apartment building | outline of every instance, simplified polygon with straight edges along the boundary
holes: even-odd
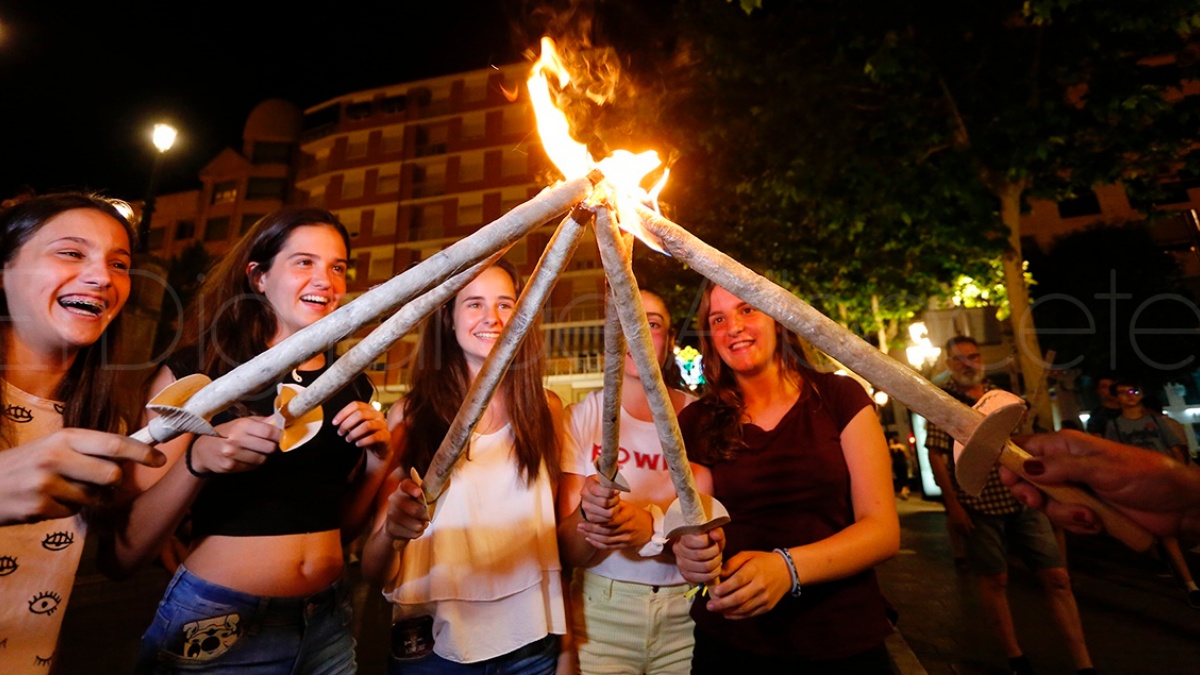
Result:
[[[226,149],[202,169],[200,191],[160,197],[151,232],[150,250],[167,260],[199,241],[212,255],[220,255],[262,215],[283,204],[309,204],[334,211],[351,231],[353,252],[348,301],[500,217],[558,178],[542,151],[524,84],[529,65],[513,64],[349,93],[302,110],[287,101],[269,100],[254,108],[247,121],[242,152]],[[594,240],[589,232],[554,290],[543,317],[549,360],[548,384],[570,403],[601,385],[603,277]],[[369,372],[385,403],[401,396],[416,338],[411,334],[374,364]],[[534,268],[557,223],[546,223],[510,250],[506,257],[527,275]],[[341,352],[353,345],[357,337],[338,345]]]

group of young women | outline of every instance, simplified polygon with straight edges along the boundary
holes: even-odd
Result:
[[[275,386],[212,419],[218,436],[186,435],[152,449],[122,436],[149,419],[138,412],[127,418],[112,402],[116,318],[129,293],[131,228],[119,211],[97,197],[74,194],[37,197],[0,215],[3,238],[3,448],[0,452],[0,601],[0,672],[46,672],[88,521],[100,526],[100,566],[118,578],[154,559],[187,517],[192,540],[142,641],[138,672],[354,673],[357,667],[344,579],[344,544],[366,531],[361,570],[395,606],[389,673],[716,672],[730,666],[815,672],[887,672],[885,603],[871,569],[897,551],[899,537],[886,444],[870,401],[857,382],[812,370],[795,335],[721,287],[706,287],[699,317],[708,388],[701,399],[672,392],[697,484],[727,506],[733,520],[724,528],[667,542],[662,515],[674,496],[640,376],[627,358],[621,404],[620,467],[633,490],[619,493],[594,476],[601,430],[602,392],[566,408],[543,384],[541,331],[530,330],[439,499],[427,506],[419,481],[515,306],[523,284],[514,268],[502,261],[483,272],[429,319],[422,331],[408,392],[384,417],[370,405],[371,385],[362,375],[325,403],[322,431],[304,446],[282,453],[272,415]],[[182,342],[151,380],[148,396],[193,372],[216,378],[335,310],[345,294],[350,238],[332,212],[289,206],[259,220],[205,278]],[[670,315],[661,297],[644,290],[642,296],[660,364],[671,358]],[[283,382],[304,386],[331,366],[332,355],[321,354],[292,371]]]

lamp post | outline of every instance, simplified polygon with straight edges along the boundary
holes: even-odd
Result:
[[[138,230],[138,252],[146,254],[149,250],[150,224],[154,209],[159,178],[164,156],[173,145],[177,136],[177,131],[173,126],[163,123],[154,124],[152,135],[152,141],[158,151],[153,164],[149,185],[143,208]]]

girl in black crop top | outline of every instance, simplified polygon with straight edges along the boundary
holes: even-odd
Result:
[[[371,405],[371,385],[362,374],[323,404],[324,422],[315,438],[285,453],[278,448],[280,433],[271,420],[275,387],[214,417],[218,437],[186,435],[159,446],[169,458],[166,468],[134,470],[128,482],[134,496],[126,513],[102,545],[101,564],[118,577],[153,559],[190,510],[193,540],[142,643],[137,672],[183,669],[199,672],[235,672],[244,665],[276,667],[279,672],[307,671],[317,663],[327,672],[354,673],[356,668],[350,625],[344,618],[349,607],[339,581],[343,572],[343,545],[360,531],[389,464],[387,423]],[[183,376],[198,372],[215,379],[334,311],[345,294],[349,237],[332,212],[289,206],[260,219],[206,278],[190,313],[185,343],[152,380],[152,394]],[[331,365],[332,356],[321,353],[286,376],[284,382],[307,386]]]

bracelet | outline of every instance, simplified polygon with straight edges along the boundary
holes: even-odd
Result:
[[[199,472],[193,467],[192,458],[192,452],[193,448],[192,444],[189,444],[186,449],[185,454],[185,467],[189,473],[198,478],[205,478],[212,474],[210,472]]]
[[[798,577],[797,571],[792,557],[789,550],[785,548],[774,548],[774,552],[780,554],[784,559],[789,570],[792,583],[790,593],[791,597],[801,597],[801,586]]]

